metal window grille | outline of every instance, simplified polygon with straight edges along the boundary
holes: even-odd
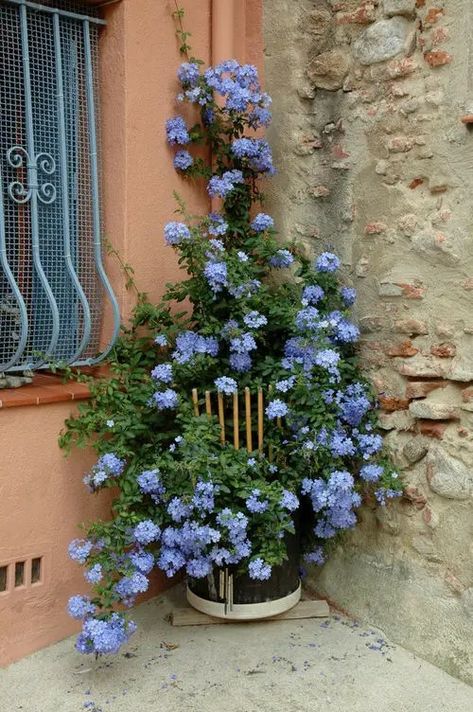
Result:
[[[103,21],[71,2],[40,4],[26,0],[0,0],[0,371],[33,369],[46,366],[49,359],[77,365],[94,364],[108,353],[118,333],[119,323],[118,305],[104,270],[102,259],[96,102],[97,88],[98,32]],[[105,349],[99,354],[103,307],[106,298],[110,301],[113,313],[113,332]]]

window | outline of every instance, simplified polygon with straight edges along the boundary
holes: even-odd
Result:
[[[25,0],[0,0],[0,371],[39,368],[52,359],[78,365],[96,363],[104,354],[98,356],[104,299],[110,299],[114,316],[114,332],[107,349],[111,347],[118,330],[119,317],[118,306],[102,264],[99,167],[97,143],[98,36],[103,20],[91,15],[92,9],[71,2],[44,0],[39,4]]]

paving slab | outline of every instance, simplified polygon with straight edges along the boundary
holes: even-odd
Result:
[[[97,659],[75,653],[72,637],[38,652],[0,671],[0,712],[469,712],[473,712],[473,689],[385,638],[382,632],[335,613],[330,618],[184,627],[172,627],[167,619],[173,607],[185,605],[182,585],[136,608],[132,613],[140,628],[122,653]]]

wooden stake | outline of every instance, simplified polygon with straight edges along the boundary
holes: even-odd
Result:
[[[262,389],[260,386],[258,389],[258,400],[257,404],[258,418],[258,448],[260,452],[263,452],[263,394]]]
[[[233,393],[233,428],[234,446],[237,451],[239,448],[239,411],[238,392]]]
[[[197,389],[194,388],[192,391],[192,398],[194,406],[194,414],[195,416],[199,416],[199,409],[198,394]]]
[[[217,396],[218,406],[218,412],[219,420],[221,428],[221,443],[224,444],[225,442],[225,425],[224,404],[222,392],[218,392]]]
[[[211,402],[211,396],[209,391],[205,391],[205,395],[206,411],[207,415],[210,416],[212,415]]]
[[[252,452],[253,448],[252,441],[252,434],[251,411],[251,395],[249,387],[245,387],[245,408],[246,430],[246,446],[248,451]]]

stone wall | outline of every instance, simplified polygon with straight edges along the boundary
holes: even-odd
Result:
[[[275,119],[270,134],[279,171],[269,190],[269,204],[282,234],[315,252],[331,247],[342,257],[347,277],[358,290],[357,316],[362,332],[362,357],[383,404],[379,422],[405,483],[405,497],[395,505],[380,511],[362,510],[360,527],[346,538],[328,563],[311,577],[316,588],[344,608],[384,628],[386,634],[451,672],[473,683],[473,209],[473,138],[468,121],[473,119],[473,3],[461,0],[265,0],[266,86],[273,97]]]

